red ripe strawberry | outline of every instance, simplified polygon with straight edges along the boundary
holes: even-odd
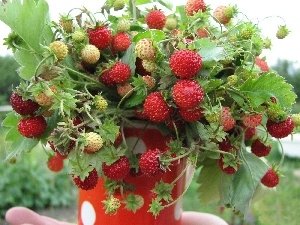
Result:
[[[204,38],[209,36],[209,32],[208,32],[207,28],[200,28],[198,29],[197,30],[197,36],[200,38]]]
[[[83,190],[91,190],[95,188],[98,182],[98,173],[96,169],[94,167],[94,169],[90,171],[87,177],[82,181],[79,176],[75,177],[73,175],[73,180],[77,187],[78,187]]]
[[[245,141],[251,140],[256,134],[257,136],[258,131],[257,131],[256,127],[244,127],[244,130],[245,134],[244,132],[245,138],[244,136]]]
[[[242,119],[243,124],[247,127],[256,127],[261,123],[262,119],[262,114],[257,114],[249,115],[251,114],[246,114]]]
[[[291,134],[294,128],[294,123],[290,116],[288,116],[285,121],[279,122],[278,123],[269,119],[266,124],[267,130],[272,137],[278,138],[282,138],[286,137]]]
[[[203,12],[207,11],[206,10],[206,5],[203,0],[188,0],[185,6],[185,11],[187,15],[191,16],[198,12],[200,9]]]
[[[98,49],[102,50],[110,46],[111,45],[112,35],[111,30],[106,26],[100,26],[93,29],[88,29],[88,31],[89,43],[96,46]]]
[[[12,107],[15,111],[21,115],[32,115],[38,110],[40,106],[35,102],[30,99],[26,100],[23,100],[22,97],[15,92],[14,91],[10,97],[10,103]]]
[[[236,162],[233,162],[227,163],[226,160],[223,155],[218,159],[218,164],[222,171],[227,174],[232,174],[236,173],[236,172],[239,167],[239,163],[238,165]]]
[[[62,170],[64,166],[64,157],[61,156],[63,155],[57,154],[53,156],[51,156],[48,160],[47,165],[50,170],[54,172],[58,172]]]
[[[115,84],[115,82],[114,82],[110,73],[110,70],[108,69],[106,70],[102,73],[101,73],[99,77],[99,81],[109,87],[113,87]]]
[[[171,109],[166,102],[160,92],[151,92],[146,98],[143,105],[145,114],[149,119],[150,121],[155,122],[163,122],[167,120],[171,115]]]
[[[171,56],[169,61],[170,67],[173,73],[182,79],[188,79],[194,77],[199,72],[202,67],[202,59],[200,55],[196,52],[186,49],[182,49],[184,50],[179,50],[174,52]]]
[[[129,173],[130,169],[130,164],[129,159],[125,156],[121,156],[117,161],[110,165],[108,165],[105,163],[102,164],[102,170],[105,176],[110,179],[113,180],[121,180],[126,177]]]
[[[235,126],[236,122],[234,118],[232,117],[231,112],[229,107],[222,107],[222,111],[221,124],[223,126],[223,130],[226,131],[230,130]]]
[[[274,169],[270,168],[269,168],[264,176],[262,177],[261,182],[263,184],[266,186],[271,188],[277,186],[279,183],[279,176],[277,172]]]
[[[197,107],[203,101],[204,97],[204,91],[197,81],[193,80],[181,80],[177,81],[173,88],[172,93],[173,98],[175,103],[181,108],[190,109]]]
[[[185,121],[190,122],[194,122],[199,120],[203,117],[204,113],[203,115],[203,109],[196,108],[192,109],[179,108],[179,113],[180,115]]]
[[[109,74],[109,75],[111,79],[114,83],[120,83],[124,82],[128,80],[131,74],[131,70],[129,66],[125,63],[119,61],[117,62],[116,62],[114,66],[110,69]]]
[[[47,125],[47,123],[44,117],[42,116],[34,116],[32,117],[24,118],[20,119],[19,123],[18,124],[18,129],[21,135],[22,135],[28,138],[38,138],[45,132]]]
[[[127,33],[123,32],[119,33],[117,33],[113,38],[112,43],[112,47],[115,51],[119,52],[120,51],[124,51],[128,49],[131,44],[131,40],[129,35]]]
[[[237,150],[235,146],[233,145],[232,144],[228,138],[227,136],[225,139],[218,143],[218,145],[220,149],[221,150],[226,152],[230,152],[231,150],[235,150],[235,151]]]
[[[269,154],[271,150],[271,146],[269,145],[265,145],[260,139],[256,139],[255,142],[254,140],[251,146],[251,152],[256,155],[256,156],[261,157],[269,155]]]
[[[162,30],[164,27],[166,23],[166,19],[167,19],[163,12],[160,10],[151,10],[146,16],[146,23],[150,29],[155,29]]]
[[[255,64],[263,71],[268,72],[270,69],[266,61],[258,57],[256,57],[255,60]]]
[[[157,149],[149,149],[142,154],[139,161],[139,166],[143,174],[150,176],[154,176],[158,174],[162,171],[160,167],[160,163],[159,159],[160,157],[160,153],[159,149],[155,148]]]

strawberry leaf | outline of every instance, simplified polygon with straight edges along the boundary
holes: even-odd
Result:
[[[35,1],[29,0],[25,0],[21,2],[20,0],[16,0],[14,1],[8,1],[7,3],[0,6],[0,20],[2,21],[18,34],[27,44],[29,48],[33,50],[38,53],[42,53],[42,48],[41,44],[49,44],[51,40],[52,36],[51,28],[48,24],[50,20],[49,15],[49,8],[48,3],[44,0]]]
[[[268,169],[268,165],[264,163],[261,159],[243,149],[240,152],[240,156],[243,163],[240,167],[237,172],[234,176],[228,174],[223,180],[221,184],[221,198],[223,205],[229,205],[233,207],[235,211],[243,215],[244,215],[248,212],[251,199],[253,198],[260,183],[262,177]]]
[[[273,72],[269,72],[271,73],[266,73],[262,74],[257,80],[252,79],[248,79],[240,88],[241,93],[248,99],[251,101],[252,107],[257,107],[266,102],[270,102],[270,97],[275,97],[278,103],[282,108],[286,108],[290,109],[294,103],[296,98],[296,94],[292,92],[292,86],[286,82],[284,78]]]

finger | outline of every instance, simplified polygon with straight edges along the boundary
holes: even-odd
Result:
[[[183,212],[182,217],[182,225],[228,225],[228,223],[226,221],[219,217],[215,215],[207,213],[193,212]]]

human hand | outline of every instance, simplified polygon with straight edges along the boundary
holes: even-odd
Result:
[[[14,225],[76,225],[71,223],[58,221],[52,218],[40,215],[33,211],[27,208],[23,207],[13,207],[7,211],[6,216],[6,220],[9,224]],[[182,217],[182,225],[229,225],[224,220],[214,215],[208,213],[192,212],[183,212]]]

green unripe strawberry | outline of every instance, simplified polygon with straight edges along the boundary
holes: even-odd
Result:
[[[125,0],[115,0],[114,5],[113,3],[113,7],[115,11],[122,10],[124,8],[125,4]]]
[[[66,33],[71,33],[73,29],[73,19],[68,17],[69,16],[61,16],[60,21],[59,19],[59,23],[63,29]]]
[[[292,121],[293,119],[294,124],[296,127],[300,126],[300,113],[296,114],[291,115]]]
[[[142,60],[142,64],[145,70],[149,72],[155,72],[157,68],[156,63],[154,61],[146,60]]]
[[[56,41],[52,42],[49,46],[49,47],[52,53],[56,56],[57,60],[61,61],[65,59],[67,57],[68,53],[68,48],[66,44],[64,42],[60,41]]]
[[[83,61],[90,64],[94,64],[99,60],[100,56],[100,52],[98,48],[96,46],[89,44],[84,47],[81,52],[81,57]]]
[[[227,77],[226,84],[229,86],[233,86],[237,84],[238,80],[238,76],[236,75],[231,75]]]
[[[271,48],[272,42],[271,44],[271,39],[269,38],[265,38],[264,41],[264,48],[269,49]]]
[[[104,206],[105,212],[106,213],[112,215],[116,213],[120,207],[121,205],[121,203],[119,199],[114,197],[112,194],[107,200],[101,201],[106,205]]]
[[[101,95],[97,95],[96,97],[95,95],[94,102],[95,106],[99,111],[103,111],[103,110],[107,109],[108,104],[105,98],[104,99]]]
[[[277,32],[276,33],[276,37],[279,39],[283,39],[288,35],[290,31],[288,29],[285,25],[280,25],[278,28]]]
[[[78,43],[83,42],[86,37],[87,36],[85,32],[81,30],[76,30],[72,35],[72,39],[73,41]]]
[[[166,28],[169,30],[174,30],[177,26],[178,23],[176,18],[172,17],[167,17],[165,25],[165,29]]]
[[[126,32],[130,30],[130,28],[131,24],[129,19],[123,18],[119,20],[117,24],[117,31],[120,32]]]

